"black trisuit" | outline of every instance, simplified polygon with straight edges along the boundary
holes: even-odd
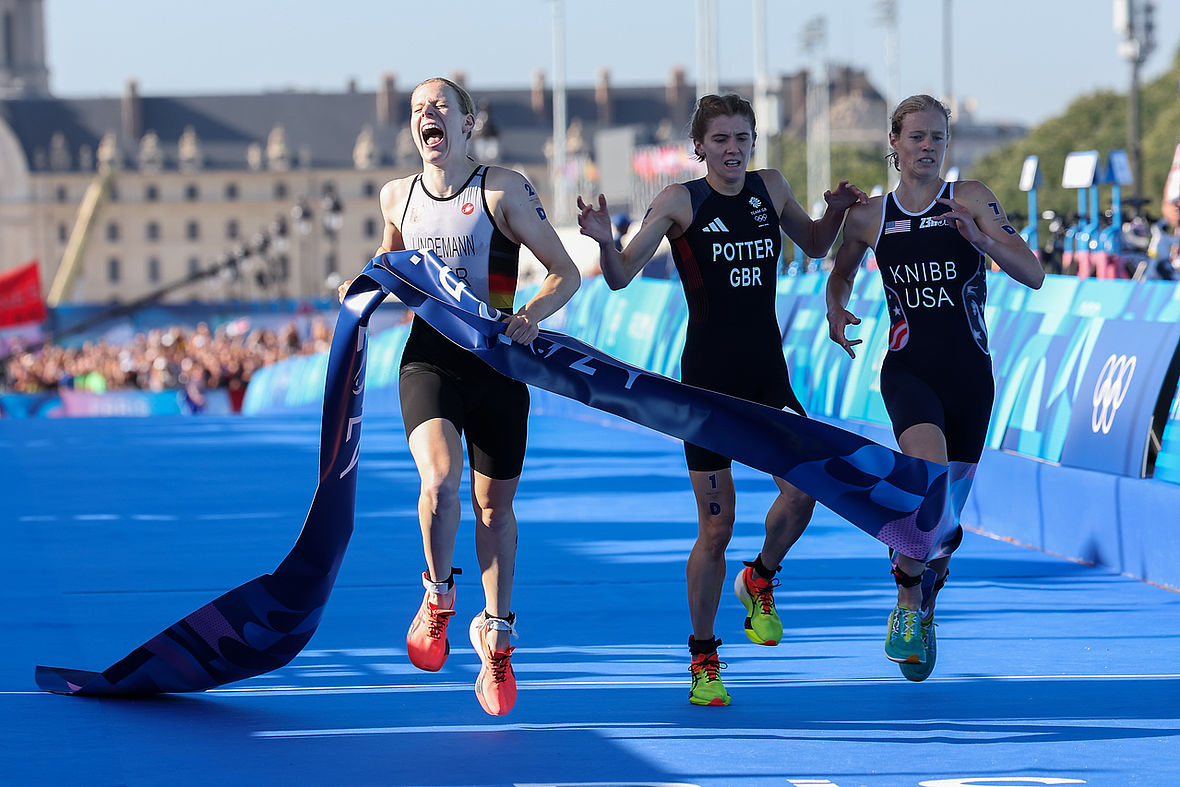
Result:
[[[529,398],[527,387],[491,368],[469,351],[460,348],[416,315],[400,362],[399,393],[406,437],[421,423],[434,418],[447,419],[466,437],[470,467],[488,478],[507,480],[521,474],[526,445]],[[487,166],[480,166],[454,195],[443,199],[428,193],[419,175],[412,183],[400,226],[405,249],[431,249],[479,299],[507,313],[512,313],[518,267],[519,245],[510,241],[495,224],[487,205],[484,190]]]
[[[938,218],[950,209],[936,200],[917,214],[903,210],[892,192],[885,197],[881,228],[874,248],[890,315],[889,349],[881,367],[881,391],[896,436],[915,424],[930,423],[940,428],[946,439],[956,525],[944,543],[942,554],[952,552],[961,534],[957,522],[985,442],[994,394],[994,388],[984,315],[986,296],[986,269],[983,254],[961,235],[952,223]],[[954,183],[946,183],[939,196],[953,199]]]
[[[782,243],[778,215],[760,175],[749,171],[742,191],[736,196],[719,195],[703,178],[683,184],[692,196],[693,219],[683,235],[671,240],[672,253],[685,293],[689,313],[686,340],[681,360],[681,379],[689,384],[778,408],[788,407],[803,415],[803,409],[790,387],[775,308],[777,266]],[[730,467],[731,459],[686,442],[685,453],[690,471],[714,471]]]

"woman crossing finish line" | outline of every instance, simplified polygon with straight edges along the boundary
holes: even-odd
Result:
[[[497,372],[440,334],[419,316],[415,318],[400,363],[399,398],[410,451],[421,479],[418,513],[427,568],[421,577],[426,592],[405,639],[412,664],[427,671],[439,671],[448,656],[447,624],[456,611],[453,557],[460,516],[459,490],[463,466],[462,437],[466,438],[476,530],[475,542],[486,604],[471,622],[468,635],[482,663],[475,690],[482,707],[491,715],[506,715],[515,703],[516,683],[510,660],[515,617],[511,609],[517,530],[513,501],[523,465],[529,404],[528,387]],[[537,336],[540,321],[562,308],[579,286],[579,273],[548,220],[536,191],[524,176],[510,169],[479,164],[468,155],[468,144],[475,121],[475,106],[469,94],[456,83],[436,76],[419,84],[411,94],[410,129],[422,161],[422,172],[387,183],[379,195],[385,230],[378,254],[416,248],[433,250],[480,300],[507,314],[505,336],[526,346]],[[519,251],[523,243],[548,270],[535,297],[513,313]],[[342,300],[350,282],[339,287]]]

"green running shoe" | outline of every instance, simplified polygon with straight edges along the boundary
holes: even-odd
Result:
[[[783,627],[776,610],[773,594],[774,588],[778,583],[777,578],[768,581],[759,575],[749,563],[735,579],[734,589],[736,596],[746,609],[747,613],[744,626],[747,637],[756,644],[770,646],[777,645],[782,636]]]
[[[690,703],[701,706],[729,706],[731,699],[719,676],[719,671],[727,666],[724,662],[719,661],[718,655],[715,651],[711,653],[693,656],[690,668],[692,683],[689,698]]]
[[[904,677],[913,682],[920,682],[929,677],[935,666],[937,650],[934,619],[932,614],[929,618],[922,620],[920,626],[921,636],[925,649],[925,661],[919,664],[907,663],[900,663],[899,667]]]
[[[895,606],[889,617],[889,625],[885,648],[886,657],[893,661],[899,663],[921,664],[925,661],[926,655],[922,640],[919,613],[901,606]]]

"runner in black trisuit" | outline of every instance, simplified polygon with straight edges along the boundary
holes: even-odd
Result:
[[[986,255],[1015,280],[1038,289],[1045,275],[1038,261],[1010,223],[993,192],[977,180],[945,184],[940,175],[949,139],[949,110],[932,96],[918,95],[903,100],[893,112],[889,137],[892,162],[901,174],[897,189],[850,211],[827,290],[829,336],[855,358],[853,347],[862,341],[846,337],[846,328],[860,322],[847,308],[854,278],[866,251],[873,248],[884,286],[891,324],[889,350],[881,368],[881,390],[900,449],[907,454],[949,466],[951,515],[942,523],[934,551],[920,561],[895,552],[892,557],[899,598],[890,618],[885,652],[911,681],[922,681],[932,673],[935,660],[934,608],[937,595],[946,578],[950,556],[963,537],[959,519],[984,445],[994,390],[984,319]]]
[[[783,231],[811,257],[824,257],[835,239],[847,208],[868,198],[845,181],[824,195],[828,206],[822,218],[814,222],[797,202],[784,176],[776,170],[746,171],[755,138],[755,117],[749,102],[735,95],[700,98],[691,122],[691,136],[698,159],[706,163],[706,175],[702,179],[665,188],[653,202],[641,226],[624,250],[615,245],[606,200],[600,195],[596,206],[578,199],[580,231],[599,243],[601,270],[612,290],[626,286],[652,258],[664,236],[669,239],[689,306],[689,324],[681,363],[682,379],[691,384],[803,412],[789,385],[775,310],[776,273]],[[725,580],[725,549],[731,539],[735,517],[735,493],[730,459],[686,443],[685,450],[697,507],[699,531],[686,568],[692,635],[689,639],[692,680],[690,702],[699,705],[728,705],[731,699],[720,678],[714,623]],[[735,578],[735,591],[747,610],[745,633],[755,644],[776,645],[783,632],[773,601],[774,576],[785,554],[809,522],[815,500],[777,477],[779,492],[766,517],[762,552]]]

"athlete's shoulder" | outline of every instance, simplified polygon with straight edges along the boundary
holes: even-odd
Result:
[[[778,169],[769,168],[749,171],[748,175],[753,175],[756,180],[761,182],[762,186],[777,203],[781,202],[782,198],[793,193],[788,180],[784,174]],[[751,179],[747,178],[747,186]]]
[[[887,195],[870,196],[867,203],[856,203],[849,208],[845,217],[845,232],[853,234],[864,239],[870,229],[875,232],[880,223]]]
[[[673,183],[663,188],[657,195],[649,207],[649,214],[670,214],[687,207],[691,211],[691,195],[689,183]]]
[[[486,165],[484,176],[485,187],[492,190],[503,191],[519,187],[523,184],[527,184],[532,189],[532,185],[525,175],[517,170],[497,165]]]
[[[981,199],[994,200],[994,194],[990,188],[981,181],[975,180],[964,180],[954,183],[953,190],[956,199]]]
[[[777,186],[789,187],[789,183],[786,177],[780,170],[771,168],[751,170],[748,173],[754,175],[759,179],[768,187]]]
[[[383,185],[379,193],[379,203],[384,213],[388,216],[393,215],[397,206],[405,203],[408,198],[412,185],[418,176],[416,174],[391,180]]]

